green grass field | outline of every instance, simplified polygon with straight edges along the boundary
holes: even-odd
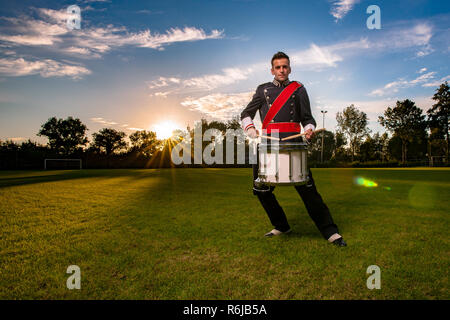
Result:
[[[312,169],[317,186],[349,246],[345,248],[335,247],[323,239],[309,217],[300,198],[293,187],[277,187],[275,194],[285,210],[293,230],[291,234],[273,238],[262,237],[272,227],[263,209],[251,191],[251,169],[209,169],[92,170],[70,171],[0,171],[0,299],[449,299],[449,247],[450,169]],[[368,290],[366,268],[377,264],[381,270],[381,290]],[[68,265],[78,265],[81,269],[81,290],[67,290]],[[371,188],[354,185],[354,178],[358,176],[375,181],[379,186]]]

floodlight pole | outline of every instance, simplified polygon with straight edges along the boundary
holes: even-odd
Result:
[[[323,157],[324,141],[324,131],[326,130],[323,130],[322,133],[322,139],[321,156],[321,161],[323,164]],[[321,110],[321,112],[323,116],[323,124],[322,128],[325,128],[324,125],[325,112],[326,114],[327,112],[328,111]]]

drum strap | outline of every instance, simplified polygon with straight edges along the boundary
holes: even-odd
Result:
[[[262,125],[262,130],[266,129],[266,128],[269,123],[281,109],[296,89],[302,86],[303,85],[296,81],[293,81],[281,92],[275,100],[267,113]]]

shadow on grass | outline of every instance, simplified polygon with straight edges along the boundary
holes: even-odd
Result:
[[[150,172],[155,173],[155,169],[146,169],[145,171],[139,170],[134,171],[132,170],[123,170],[119,169],[115,170],[104,170],[61,171],[43,175],[42,172],[36,172],[36,175],[13,177],[8,177],[2,178],[0,175],[0,189],[10,187],[27,185],[51,182],[70,180],[74,180],[96,178],[106,178],[129,177],[131,176],[135,179],[139,179],[146,178]],[[22,172],[18,172],[19,175]]]
[[[283,206],[288,216],[288,220],[292,231],[289,235],[289,237],[307,238],[314,239],[324,239],[322,235],[309,215],[302,201],[299,196],[299,203],[296,205],[289,205]],[[333,212],[332,208],[329,207],[330,213],[334,221],[338,228],[340,234],[344,235],[343,230],[347,233],[351,231],[353,224],[349,223],[342,219],[336,219],[336,212]],[[326,202],[325,198],[324,200],[325,204]]]

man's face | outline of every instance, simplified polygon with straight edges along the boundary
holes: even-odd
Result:
[[[287,58],[282,58],[280,59],[275,59],[272,66],[271,71],[272,75],[274,75],[276,80],[282,82],[288,79],[288,77],[291,72],[289,61]]]

